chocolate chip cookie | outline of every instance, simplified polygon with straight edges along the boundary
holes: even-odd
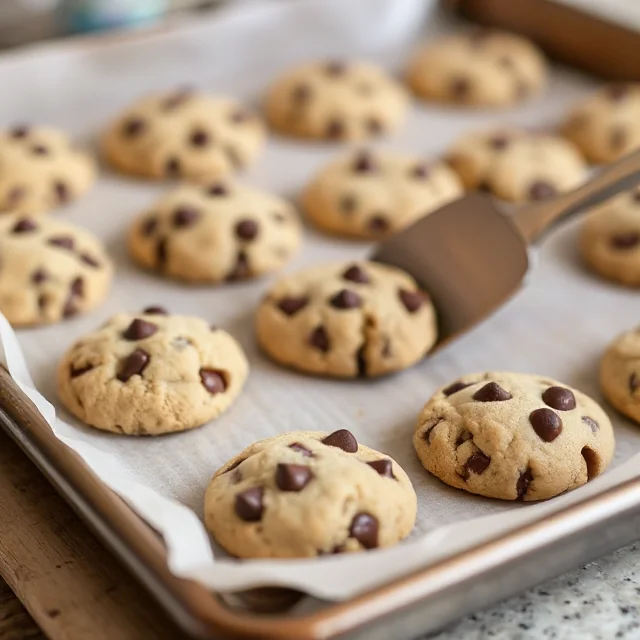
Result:
[[[547,73],[546,63],[540,50],[531,42],[519,36],[507,32],[476,29],[468,33],[447,36],[425,46],[411,60],[406,73],[407,82],[416,95],[426,99],[473,107],[500,107],[515,104],[539,94],[545,85]]]
[[[319,172],[307,187],[302,196],[303,205],[309,218],[319,227],[334,234],[370,239],[375,239],[400,230],[462,194],[462,186],[456,174],[443,163],[426,161],[416,157],[377,151],[359,151],[331,162]]]
[[[378,67],[362,62],[325,61],[305,64],[288,71],[274,82],[267,94],[265,102],[265,111],[270,126],[278,132],[296,137],[331,140],[358,140],[378,136],[399,127],[406,115],[408,101],[403,87]]]
[[[515,129],[506,129],[466,134],[451,147],[447,154],[447,162],[458,173],[466,188],[488,191],[505,200],[519,202],[540,200],[577,187],[586,177],[587,165],[574,145],[558,136]]]
[[[172,179],[179,178],[196,181],[212,180],[239,170],[255,160],[264,143],[265,133],[263,125],[257,117],[234,99],[200,93],[183,89],[167,93],[149,96],[134,103],[110,126],[103,138],[103,151],[108,161],[116,168],[125,173],[152,179]]]
[[[87,231],[49,216],[30,217],[22,214],[11,213],[0,216],[0,310],[13,326],[39,325],[53,323],[93,309],[105,298],[110,286],[113,270],[112,263],[99,240]]]
[[[132,257],[143,267],[157,271],[165,276],[192,282],[216,282],[246,279],[280,269],[298,249],[301,241],[301,227],[295,211],[287,202],[263,191],[226,181],[213,183],[203,187],[184,185],[167,194],[149,211],[140,216],[132,225],[129,235],[129,247]]]
[[[562,126],[562,133],[576,144],[592,163],[609,163],[640,147],[640,83],[615,83],[602,88],[584,100],[571,111]]]
[[[229,408],[240,392],[248,373],[247,361],[239,344],[226,332],[211,326],[200,318],[167,314],[161,307],[150,307],[138,314],[121,313],[113,317],[102,327],[78,340],[66,353],[58,368],[58,394],[67,409],[87,425],[103,430],[126,435],[157,435],[191,429],[217,417]]]
[[[640,286],[640,190],[636,189],[617,196],[590,211],[584,219],[580,240],[581,252],[588,265],[601,275],[612,280],[634,287]]]
[[[206,526],[219,544],[234,556],[245,558],[286,557],[292,558],[361,551],[390,546],[409,535],[415,523],[417,503],[412,484],[403,469],[392,458],[360,444],[349,431],[342,429],[333,433],[301,431],[288,433],[254,443],[216,472],[206,492],[204,509]]]
[[[606,351],[602,359],[600,369],[600,382],[603,393],[609,402],[618,410],[636,422],[640,423],[640,328],[636,328],[617,337]]]
[[[65,134],[53,128],[38,126],[18,125],[0,133],[0,211],[17,210],[23,213],[38,213],[50,210],[72,201],[88,190],[95,178],[95,166],[91,156],[73,147]]]
[[[258,341],[267,354],[280,363],[310,373],[340,377],[377,376],[407,368],[422,359],[436,341],[437,331],[434,308],[427,294],[419,289],[414,279],[402,270],[373,262],[360,261],[351,263],[336,263],[317,266],[286,276],[275,284],[258,308],[256,322]]]
[[[582,485],[602,473],[612,459],[614,448],[614,436],[610,421],[600,406],[584,394],[561,383],[542,376],[517,373],[489,373],[466,375],[438,390],[426,404],[419,418],[414,437],[414,445],[420,459],[427,470],[449,485],[473,493],[494,498],[531,501],[549,498]]]

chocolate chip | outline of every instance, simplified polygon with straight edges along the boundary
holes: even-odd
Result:
[[[458,78],[454,78],[450,85],[450,94],[454,100],[463,101],[467,99],[470,93],[471,89],[471,84],[469,79],[464,77],[460,77]]]
[[[244,251],[239,251],[236,258],[236,263],[231,272],[227,276],[227,281],[235,281],[249,278],[252,274],[249,263],[248,257]]]
[[[332,307],[339,309],[353,309],[361,306],[362,300],[360,296],[353,291],[346,289],[342,289],[329,300]]]
[[[372,135],[381,135],[384,131],[384,123],[378,118],[374,117],[370,117],[365,120],[365,126],[367,131]]]
[[[166,263],[167,259],[167,238],[160,238],[157,243],[156,248],[156,254],[157,266],[162,269]]]
[[[299,105],[306,103],[310,99],[311,95],[311,90],[309,86],[304,84],[300,84],[293,87],[292,98],[293,102]]]
[[[455,443],[455,447],[457,448],[463,444],[465,442],[472,439],[473,435],[467,430],[463,430],[457,438]]]
[[[391,357],[392,353],[391,342],[388,336],[382,336],[382,346],[381,353],[382,357],[387,358]]]
[[[123,332],[122,336],[125,340],[134,341],[145,339],[155,334],[158,330],[158,326],[150,322],[137,318],[130,323],[127,329]]]
[[[366,377],[367,375],[368,366],[366,358],[366,342],[358,350],[356,354],[356,365],[358,376],[362,377]]]
[[[253,220],[249,219],[245,219],[240,221],[236,224],[235,229],[236,234],[240,239],[248,241],[253,240],[257,237],[259,231],[259,227],[257,222]]]
[[[140,118],[131,118],[123,123],[122,128],[122,135],[128,138],[132,138],[137,136],[143,132],[146,127],[145,121]]]
[[[309,303],[309,299],[306,297],[300,296],[302,297],[287,297],[283,298],[278,302],[276,306],[284,313],[289,316],[295,315],[299,311],[305,307]]]
[[[351,213],[355,210],[356,204],[356,200],[354,196],[350,195],[346,195],[341,198],[339,203],[339,207],[342,212],[347,214]]]
[[[70,196],[69,189],[65,182],[60,181],[56,181],[53,185],[55,194],[59,203],[64,203],[68,201]]]
[[[93,257],[89,254],[87,253],[83,253],[81,254],[80,255],[80,260],[84,263],[93,268],[98,268],[101,266],[99,262]]]
[[[576,403],[574,394],[568,389],[557,386],[551,386],[542,393],[542,400],[549,406],[559,411],[568,411],[576,408]]]
[[[49,148],[44,145],[39,144],[41,145],[35,145],[31,147],[31,152],[35,155],[41,156],[45,156],[49,154]]]
[[[562,430],[562,421],[556,413],[546,408],[542,408],[533,411],[528,418],[534,430],[541,439],[546,442],[552,442],[555,438],[559,436]]]
[[[617,249],[630,249],[636,247],[640,242],[640,234],[633,232],[629,232],[627,233],[623,233],[612,236],[610,242],[613,247]]]
[[[75,245],[74,237],[68,236],[57,236],[50,238],[47,242],[47,244],[61,248],[69,250],[73,250]]]
[[[611,128],[609,135],[609,144],[612,149],[618,151],[622,150],[625,146],[628,140],[628,136],[626,128],[620,125]]]
[[[42,268],[38,268],[31,276],[31,282],[35,284],[40,284],[48,279],[48,273]]]
[[[263,487],[254,487],[237,494],[235,498],[235,513],[243,520],[249,522],[257,522],[261,520],[264,509],[263,501],[264,491]]]
[[[190,226],[200,217],[200,213],[194,207],[188,206],[183,206],[176,209],[173,214],[173,223],[174,227],[181,228]]]
[[[612,101],[617,102],[621,100],[627,96],[630,92],[630,87],[628,84],[620,83],[616,83],[608,86],[605,90],[607,95]]]
[[[416,313],[423,305],[427,299],[427,295],[420,291],[410,291],[400,288],[398,291],[399,298],[403,305],[409,313]]]
[[[381,476],[395,479],[393,472],[393,468],[392,461],[387,458],[378,460],[365,463],[375,470]]]
[[[517,500],[523,500],[528,490],[530,484],[533,480],[533,476],[530,468],[528,468],[523,472],[521,473],[518,479],[516,484]]]
[[[168,315],[168,313],[166,309],[162,307],[158,306],[152,306],[145,308],[142,313],[144,314],[151,315]]]
[[[21,218],[17,222],[12,229],[12,233],[22,233],[34,231],[38,229],[38,225],[30,218]]]
[[[488,139],[488,144],[492,149],[497,151],[505,149],[508,145],[510,141],[508,136],[504,134],[497,134]]]
[[[506,401],[512,398],[511,394],[495,382],[489,382],[474,393],[473,399],[480,402],[491,402]]]
[[[629,377],[628,382],[629,389],[632,395],[635,392],[640,385],[640,380],[635,372],[632,372]]]
[[[586,416],[582,416],[581,421],[591,428],[592,433],[596,433],[599,429],[599,424],[597,421],[590,417]]]
[[[358,443],[356,438],[351,432],[345,429],[340,429],[330,434],[323,439],[322,443],[328,446],[336,447],[348,453],[356,453],[358,450]]]
[[[154,216],[143,221],[141,228],[141,231],[143,235],[148,237],[154,233],[158,226],[158,220]]]
[[[328,352],[330,348],[330,342],[328,336],[324,327],[320,326],[313,330],[309,337],[309,344],[314,347],[323,352]]]
[[[171,157],[166,161],[165,168],[165,174],[169,177],[177,177],[180,173],[181,166],[179,159],[175,157]]]
[[[479,475],[485,471],[491,462],[491,458],[478,449],[468,458],[464,465],[465,478],[471,473]]]
[[[301,454],[305,457],[315,457],[313,453],[308,449],[300,443],[294,442],[287,447]]]
[[[328,75],[333,76],[340,76],[345,73],[347,68],[345,62],[334,60],[336,61],[331,61],[325,64],[325,71]]]
[[[84,279],[81,277],[76,277],[71,284],[70,291],[73,296],[80,297],[84,297]]]
[[[635,203],[640,203],[640,189],[636,189],[632,194],[632,198]]]
[[[439,423],[443,421],[443,418],[438,418],[431,424],[426,428],[422,435],[423,439],[429,444],[431,443],[431,434],[433,430]]]
[[[351,523],[349,532],[349,536],[356,539],[364,548],[371,549],[378,546],[378,530],[379,526],[378,521],[375,517],[367,513],[362,512],[355,515]]]
[[[19,125],[14,127],[9,131],[9,135],[13,138],[18,139],[24,138],[28,135],[30,130],[28,126],[24,125]]]
[[[9,190],[6,196],[6,201],[9,206],[14,206],[20,203],[25,197],[27,192],[26,188],[19,186],[15,186]]]
[[[127,382],[133,375],[141,375],[149,363],[150,359],[150,355],[142,349],[138,348],[129,355],[121,364],[120,370],[116,378],[122,382]]]
[[[367,223],[367,226],[369,230],[375,233],[385,233],[389,230],[390,226],[389,222],[383,215],[377,215],[370,218]]]
[[[94,369],[94,365],[88,364],[81,367],[75,367],[71,364],[70,371],[70,378],[74,378],[78,377],[91,370]]]
[[[460,381],[456,381],[447,387],[442,391],[445,396],[449,396],[454,394],[461,390],[466,388],[470,386],[475,383],[465,383]]]
[[[336,119],[332,119],[327,123],[326,132],[326,136],[331,139],[338,139],[342,138],[345,132],[344,124],[340,120]]]
[[[366,272],[361,268],[357,265],[354,264],[346,269],[342,274],[342,279],[353,282],[361,284],[368,284],[370,281],[368,276]]]
[[[84,283],[83,279],[78,277],[71,284],[69,293],[62,309],[62,314],[63,318],[70,318],[78,313],[77,298],[84,296]],[[46,296],[40,296],[39,301],[39,305],[42,309],[47,302]]]
[[[49,298],[46,294],[42,294],[38,296],[37,304],[40,311],[44,311],[45,307],[49,304]],[[69,304],[69,300],[68,299],[63,308],[63,318],[69,317],[66,311]]]
[[[203,385],[212,396],[223,392],[227,389],[227,384],[223,372],[218,370],[201,368],[199,372],[200,378]]]
[[[418,179],[424,179],[428,178],[431,172],[429,166],[424,163],[420,163],[411,168],[410,173],[410,177]]]
[[[294,464],[278,463],[276,470],[276,483],[279,489],[290,492],[300,492],[308,483],[312,477],[311,471],[308,466]]]
[[[361,151],[356,157],[353,163],[352,167],[354,172],[359,173],[369,173],[375,171],[377,167],[372,155],[367,151]]]
[[[210,136],[206,131],[201,129],[197,129],[192,132],[190,136],[189,140],[192,146],[200,148],[208,145],[210,141]]]
[[[479,191],[487,193],[491,192],[492,190],[491,184],[486,180],[482,180],[477,184],[476,189]]]
[[[222,184],[217,184],[210,186],[207,192],[209,196],[224,196],[228,195],[228,191],[226,187]]]
[[[547,181],[539,180],[534,182],[530,185],[528,193],[531,200],[541,200],[556,195],[557,191],[555,186]]]

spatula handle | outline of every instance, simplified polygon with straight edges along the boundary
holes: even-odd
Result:
[[[554,198],[525,206],[513,214],[513,219],[517,227],[528,242],[534,242],[554,223],[563,218],[596,205],[621,191],[632,187],[640,182],[640,151],[636,151],[623,157],[618,161],[605,167],[590,180],[574,190],[560,195]]]

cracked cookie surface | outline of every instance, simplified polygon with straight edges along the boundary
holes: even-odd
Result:
[[[21,326],[53,323],[93,309],[105,298],[111,284],[113,269],[111,261],[100,241],[89,232],[50,216],[31,217],[16,213],[0,216],[0,309],[12,325]]]
[[[422,359],[436,341],[437,331],[434,308],[427,294],[420,291],[414,279],[402,270],[373,262],[360,261],[349,263],[334,263],[312,267],[285,277],[275,284],[257,310],[256,325],[258,340],[262,348],[275,360],[290,367],[311,373],[341,377],[378,376],[409,367]]]
[[[279,269],[296,253],[301,241],[301,227],[296,213],[289,203],[266,192],[239,184],[217,182],[206,187],[182,186],[170,192],[134,222],[129,232],[129,250],[136,262],[165,276],[193,282],[220,282],[246,279]]]
[[[84,423],[99,429],[127,435],[156,435],[194,428],[220,415],[230,406],[239,394],[248,374],[248,363],[240,346],[228,333],[210,326],[201,318],[168,314],[161,307],[152,307],[138,314],[121,313],[113,317],[102,327],[78,340],[65,354],[58,368],[58,394],[67,409]]]
[[[411,482],[402,468],[386,455],[359,444],[353,434],[344,429],[332,433],[303,431],[287,433],[252,444],[217,471],[206,492],[204,509],[206,526],[220,545],[233,555],[243,558],[288,557],[312,557],[320,555],[360,551],[390,546],[409,535],[415,523],[417,502]]]
[[[544,376],[516,373],[490,372],[466,375],[438,390],[426,404],[419,418],[414,435],[414,446],[422,463],[428,471],[451,486],[488,497],[510,500],[534,501],[549,498],[582,485],[602,472],[612,459],[615,444],[613,430],[609,418],[597,403],[581,392]]]

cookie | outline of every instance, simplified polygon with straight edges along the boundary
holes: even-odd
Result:
[[[67,409],[85,424],[101,430],[127,435],[157,435],[191,429],[212,420],[228,409],[239,394],[248,374],[248,362],[239,344],[226,332],[211,326],[200,318],[168,314],[161,307],[151,307],[138,314],[121,313],[113,317],[103,326],[76,342],[63,357],[58,370],[58,395]]]
[[[219,544],[233,555],[241,558],[306,557],[367,550],[391,546],[410,534],[415,522],[417,501],[411,482],[399,464],[385,455],[360,444],[349,431],[342,429],[333,433],[302,431],[288,433],[254,443],[216,472],[206,492],[204,510],[206,526]]]
[[[301,241],[301,227],[296,213],[287,202],[268,193],[238,184],[217,182],[205,187],[181,186],[167,194],[149,211],[140,216],[133,224],[129,233],[129,249],[132,256],[143,267],[157,271],[166,276],[192,282],[216,282],[246,279],[280,269],[298,249]]]
[[[111,283],[113,270],[111,261],[100,241],[87,231],[49,216],[29,217],[22,214],[11,213],[0,216],[0,310],[13,326],[41,325],[56,322],[93,309],[105,298]]]
[[[308,185],[302,196],[303,206],[309,218],[320,228],[334,234],[369,239],[375,239],[398,231],[461,195],[463,191],[460,181],[455,173],[443,163],[424,161],[417,157],[375,151],[359,151],[333,161],[323,168]]]
[[[582,485],[604,471],[614,455],[614,437],[611,422],[600,406],[585,394],[544,376],[516,373],[490,373],[470,374],[438,390],[426,404],[419,418],[414,437],[414,446],[422,463],[428,471],[449,485],[476,494],[498,499],[531,501],[549,498]]]
[[[640,190],[634,190],[620,194],[590,211],[584,219],[580,238],[581,253],[587,264],[604,277],[634,287],[640,287]]]
[[[265,109],[267,120],[273,129],[283,134],[304,138],[331,140],[359,140],[381,135],[399,127],[405,119],[408,103],[403,87],[379,68],[368,63],[356,62],[325,61],[305,64],[288,71],[274,82],[266,96]]]
[[[227,97],[211,96],[184,89],[168,93],[152,95],[135,102],[112,124],[103,137],[103,151],[110,164],[124,173],[152,179],[179,178],[196,181],[209,181],[234,172],[253,162],[262,148],[265,137],[264,126],[258,118],[235,100]]]
[[[609,163],[640,147],[640,83],[619,83],[604,87],[578,104],[569,114],[561,128],[563,134],[577,145],[588,159],[594,163]]]
[[[529,99],[541,92],[546,82],[547,70],[544,58],[540,50],[531,42],[519,36],[504,31],[478,30],[445,37],[427,45],[417,52],[411,60],[406,73],[407,83],[416,95],[425,99],[472,107],[503,107]]]
[[[47,127],[19,125],[0,133],[0,211],[15,210],[30,214],[48,211],[72,201],[88,190],[95,178],[95,166],[91,156],[73,147],[65,134],[55,129]]]
[[[504,129],[466,134],[457,141],[447,153],[447,162],[457,172],[467,189],[477,189],[492,192],[498,197],[509,201],[520,202],[540,200],[577,187],[586,177],[587,166],[584,160],[572,143],[554,135],[514,129]]]
[[[286,276],[275,284],[258,308],[256,322],[258,341],[266,353],[279,363],[310,373],[340,377],[377,376],[407,368],[422,359],[436,341],[437,331],[434,309],[428,295],[419,289],[414,279],[400,269],[372,262],[361,261],[352,263],[334,263],[317,266]]]

